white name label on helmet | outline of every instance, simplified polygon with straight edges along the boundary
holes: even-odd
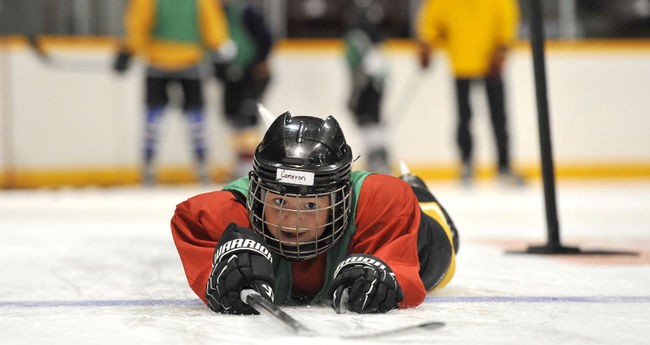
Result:
[[[293,170],[277,169],[276,180],[279,182],[299,185],[314,186],[314,173],[310,172],[298,171]]]

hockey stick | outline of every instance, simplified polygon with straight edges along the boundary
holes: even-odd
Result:
[[[388,124],[394,128],[398,127],[408,112],[414,102],[414,98],[416,97],[423,81],[424,77],[423,71],[417,70],[410,76],[409,76],[404,85],[398,91],[397,96],[388,111],[387,116]]]
[[[441,328],[446,325],[444,322],[434,321],[425,322],[413,325],[400,327],[377,332],[373,333],[362,334],[358,334],[342,336],[341,338],[350,339],[367,339],[379,337],[390,336],[394,336],[409,332],[420,330],[433,330]]]
[[[335,307],[335,310],[337,314],[342,314],[347,312],[348,310],[349,292],[349,288],[345,288],[342,292],[339,304]]]
[[[41,44],[39,39],[36,34],[26,34],[25,38],[29,46],[43,64],[49,67],[61,70],[75,72],[106,72],[110,71],[110,65],[104,62],[71,58],[63,58],[54,56],[45,51]]]
[[[311,336],[318,336],[319,334],[304,325],[289,315],[280,308],[260,295],[257,291],[250,289],[241,290],[240,296],[241,300],[252,307],[259,312],[270,316],[279,321],[291,330],[298,335]],[[401,334],[406,332],[420,330],[434,330],[443,327],[446,323],[435,321],[431,321],[413,325],[395,328],[377,332],[369,333],[335,336],[344,339],[365,339],[383,336],[392,336]]]
[[[376,333],[366,334],[350,335],[344,336],[344,338],[353,339],[370,338],[389,335],[390,336],[397,335],[408,331],[412,331],[416,330],[421,329],[431,330],[443,327],[446,323],[435,321],[431,321],[418,324],[382,331]],[[349,288],[345,288],[342,292],[340,303],[337,309],[336,307],[336,312],[340,314],[344,313],[348,311],[349,293]]]
[[[279,321],[286,326],[292,331],[297,334],[306,335],[314,335],[316,333],[292,317],[270,301],[260,295],[257,291],[250,289],[245,289],[241,291],[240,296],[241,300],[259,312],[270,316]]]

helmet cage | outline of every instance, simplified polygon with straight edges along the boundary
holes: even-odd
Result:
[[[284,184],[269,181],[262,178],[253,171],[249,174],[250,179],[248,191],[247,205],[251,229],[263,237],[270,250],[288,259],[296,261],[311,259],[328,250],[341,238],[348,224],[351,213],[351,183],[348,179],[327,191],[322,188],[307,190],[303,189],[299,191]],[[270,208],[281,215],[285,212],[295,213],[297,223],[284,228],[299,232],[315,231],[324,228],[322,234],[313,240],[301,241],[297,240],[289,241],[276,238],[269,232],[269,227],[283,230],[282,217],[278,217],[278,224],[274,224],[267,220],[266,213]],[[279,205],[267,202],[266,197],[268,193],[278,194],[282,199],[291,198],[296,198],[299,205],[301,199],[327,197],[330,205],[322,208],[318,207],[309,210],[291,209],[284,206],[284,202]],[[322,212],[327,212],[327,221],[316,229],[314,224],[300,224],[301,215],[315,215],[316,220]]]

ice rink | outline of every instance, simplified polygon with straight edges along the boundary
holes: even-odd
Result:
[[[170,235],[169,222],[176,204],[193,195],[219,187],[192,186],[145,188],[127,187],[112,189],[2,190],[0,198],[0,344],[361,344],[365,343],[412,344],[648,344],[650,337],[650,180],[600,181],[562,181],[558,182],[557,197],[562,243],[586,250],[617,250],[638,252],[639,256],[542,256],[505,253],[509,249],[522,249],[545,241],[547,231],[541,181],[532,181],[524,188],[505,187],[486,180],[466,189],[452,182],[433,181],[429,185],[457,223],[461,237],[456,276],[447,288],[429,295],[420,307],[381,315],[336,314],[330,307],[320,306],[284,308],[289,314],[318,332],[319,336],[296,336],[267,316],[228,316],[211,313],[189,289]],[[388,337],[341,340],[342,335],[361,334],[424,322],[441,321],[447,325],[437,330],[420,330]]]

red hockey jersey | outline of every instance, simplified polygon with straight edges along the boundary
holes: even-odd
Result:
[[[355,222],[356,230],[348,246],[348,254],[361,253],[373,255],[384,261],[393,271],[404,294],[404,300],[400,303],[399,308],[413,307],[422,303],[427,292],[419,275],[418,241],[421,213],[420,206],[410,186],[398,178],[386,175],[371,174],[357,183],[362,183],[356,204]],[[195,196],[177,205],[171,223],[172,235],[181,259],[190,287],[206,303],[206,283],[211,272],[213,251],[223,231],[229,223],[234,222],[240,226],[250,227],[246,207],[229,191],[215,191]],[[304,261],[291,262],[291,288],[292,298],[299,299],[316,295],[324,286],[326,267],[326,253],[315,258]]]

